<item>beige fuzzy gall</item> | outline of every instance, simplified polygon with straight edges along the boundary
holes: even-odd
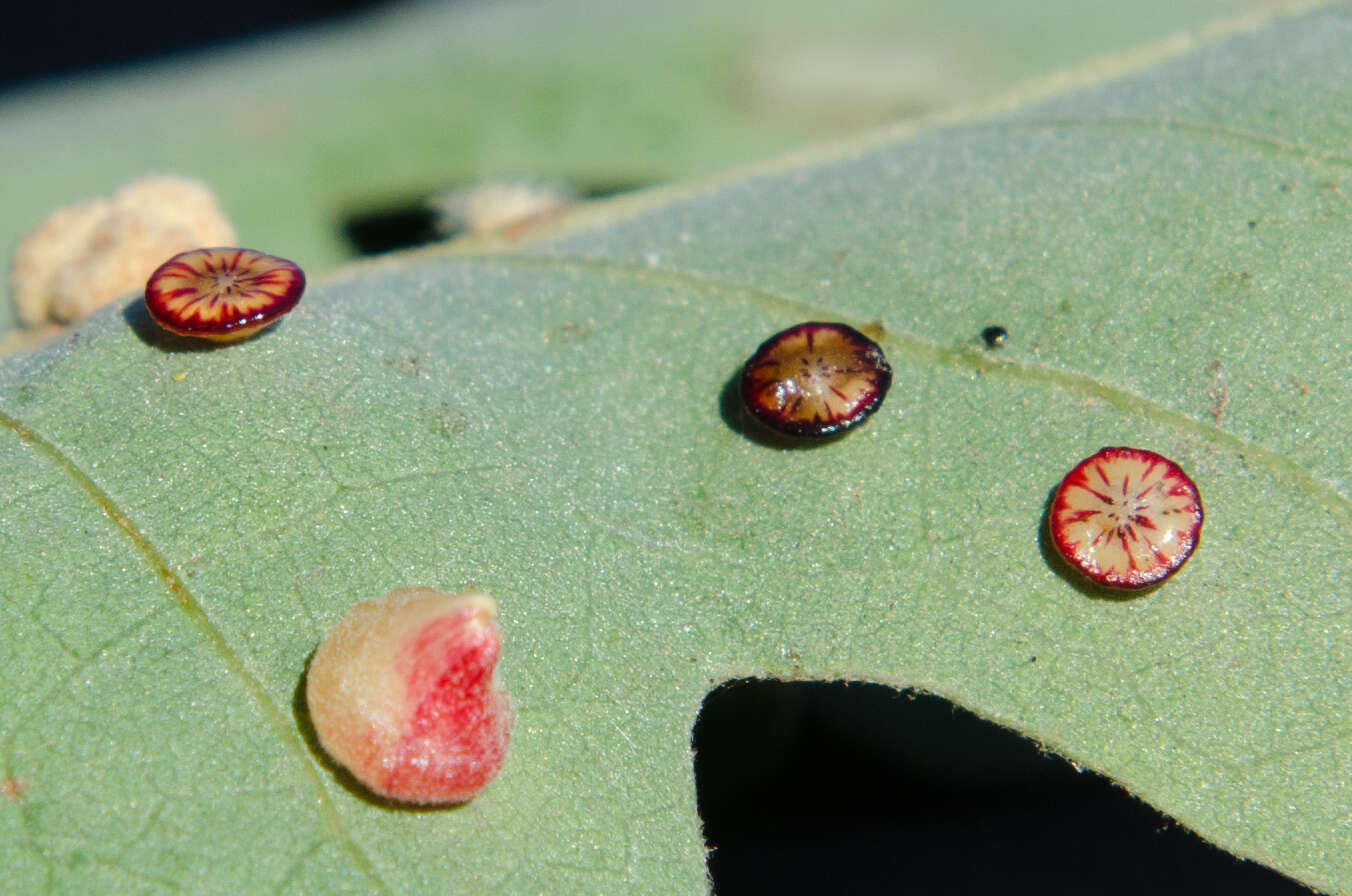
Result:
[[[110,197],[99,197],[56,210],[21,241],[14,254],[10,275],[11,292],[21,322],[28,326],[78,320],[121,296],[141,290],[150,274],[167,258],[193,248],[234,244],[236,236],[212,192],[201,181],[170,175],[148,175],[127,184]]]

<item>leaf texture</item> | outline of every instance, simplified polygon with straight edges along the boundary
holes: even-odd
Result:
[[[688,744],[699,702],[715,683],[741,675],[868,680],[937,692],[1105,774],[1218,845],[1327,891],[1352,892],[1352,657],[1349,316],[1349,13],[1333,8],[1239,34],[1146,71],[998,115],[748,171],[711,186],[672,189],[546,245],[499,255],[407,252],[323,278],[288,319],[256,340],[195,351],[161,338],[136,304],[99,316],[59,345],[0,366],[0,676],[0,760],[15,797],[0,802],[1,862],[20,890],[699,892],[707,888]],[[449,812],[377,807],[347,787],[314,750],[299,697],[307,655],[351,603],[414,584],[456,590],[472,583],[500,601],[504,678],[519,713],[504,773],[478,800]],[[1197,555],[1161,589],[1130,599],[1089,590],[1053,562],[1042,534],[1049,493],[1078,459],[1117,443],[1149,448],[1176,460],[1198,485],[1208,514]],[[805,451],[764,444],[745,433],[727,390],[745,357],[770,333],[804,319],[880,325],[895,381],[879,413],[847,437]],[[1006,347],[987,350],[978,333],[994,323],[1010,331]]]

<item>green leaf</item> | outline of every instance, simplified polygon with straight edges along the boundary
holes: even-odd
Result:
[[[1131,4],[1086,4],[1073,0],[1025,2],[890,0],[693,0],[679,4],[579,0],[512,0],[508,2],[402,5],[343,27],[294,32],[213,56],[196,55],[106,78],[20,91],[0,101],[0,247],[7,251],[56,206],[104,194],[150,171],[202,177],[218,192],[244,243],[299,260],[314,274],[350,254],[342,220],[418,204],[430,193],[490,176],[562,177],[584,189],[609,190],[662,182],[755,160],[816,138],[979,100],[1010,84],[1238,12],[1270,6],[1269,0],[1144,0]],[[0,303],[0,331],[12,326],[13,309]]]
[[[98,316],[60,345],[0,366],[0,612],[0,758],[12,798],[0,803],[0,864],[16,890],[616,892],[695,893],[706,887],[688,743],[700,701],[714,683],[742,675],[863,679],[937,692],[1105,774],[1218,845],[1328,891],[1352,891],[1352,804],[1346,778],[1352,755],[1352,482],[1348,206],[1352,17],[1332,9],[1238,34],[1144,72],[996,116],[890,137],[613,207],[555,244],[503,255],[405,254],[322,277],[290,318],[251,342],[194,352],[160,340],[137,307]],[[504,677],[519,715],[503,775],[475,802],[453,811],[379,808],[346,788],[312,750],[297,698],[308,653],[350,604],[408,584],[457,589],[472,582],[500,601]],[[1040,542],[1048,493],[1078,459],[1113,443],[1152,448],[1178,461],[1199,485],[1208,514],[1200,548],[1187,567],[1152,594],[1113,598],[1087,590],[1052,564]],[[741,362],[771,331],[813,317],[882,324],[895,385],[879,413],[855,433],[813,450],[784,450],[744,437],[722,399]],[[1008,346],[986,351],[976,334],[989,323],[1009,329]]]

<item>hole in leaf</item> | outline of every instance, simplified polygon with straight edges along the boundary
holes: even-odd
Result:
[[[354,251],[362,255],[372,255],[426,244],[460,235],[464,230],[447,221],[427,196],[418,196],[399,201],[389,202],[340,215],[340,226],[343,236]],[[600,199],[641,188],[644,184],[596,182],[573,185],[571,194],[580,200]]]
[[[372,255],[425,244],[439,239],[435,228],[436,216],[434,210],[419,201],[410,201],[345,216],[341,223],[343,235],[350,246],[360,255]]]
[[[1094,773],[1080,773],[1064,759],[1042,752],[1032,741],[983,720],[944,699],[870,684],[741,680],[719,687],[707,696],[693,734],[698,802],[710,853],[709,868],[717,895],[839,893],[859,894],[1020,892],[1120,894],[1222,892],[1230,896],[1307,894],[1311,891],[1265,867],[1234,859]]]

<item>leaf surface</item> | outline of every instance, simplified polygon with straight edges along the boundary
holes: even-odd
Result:
[[[1352,892],[1352,656],[1349,311],[1349,14],[1340,8],[1271,23],[1124,79],[995,116],[761,168],[711,187],[669,189],[550,244],[499,255],[411,252],[323,277],[284,323],[245,344],[195,351],[161,340],[136,306],[99,316],[59,345],[0,367],[0,524],[6,561],[0,572],[0,756],[13,798],[0,802],[1,862],[21,890],[183,890],[701,892],[706,885],[689,750],[690,726],[709,687],[737,676],[867,679],[939,693],[1107,775],[1220,846],[1328,891]],[[471,583],[498,598],[505,646],[501,672],[518,710],[516,733],[503,775],[476,801],[456,810],[402,811],[375,806],[349,789],[312,750],[298,696],[307,655],[350,604],[408,585],[460,589]],[[1051,560],[1041,535],[1049,492],[1081,457],[1116,443],[1153,449],[1179,462],[1199,486],[1208,515],[1197,555],[1161,589],[1130,599],[1090,591]],[[881,322],[895,383],[880,412],[859,430],[815,449],[787,450],[746,437],[726,390],[744,358],[770,333],[803,319]],[[987,351],[977,334],[992,323],[1010,330],[1008,346]]]

